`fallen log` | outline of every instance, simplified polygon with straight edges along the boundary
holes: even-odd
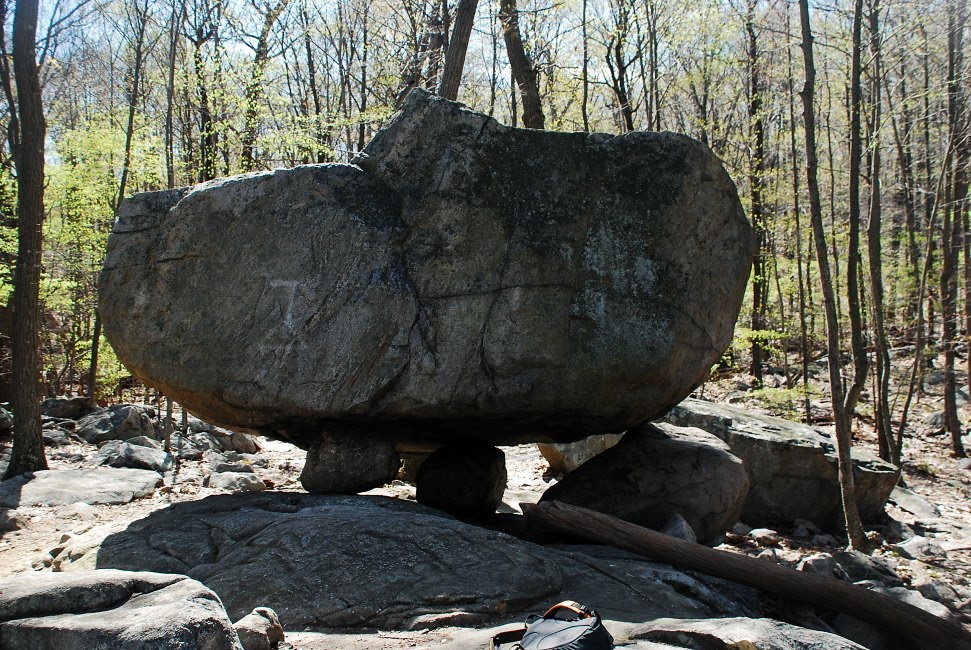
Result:
[[[753,587],[772,595],[853,616],[912,641],[918,647],[937,650],[971,648],[971,634],[956,622],[943,619],[923,610],[885,595],[833,578],[801,572],[787,567],[671,537],[592,510],[559,502],[554,501],[535,504],[521,504],[524,515],[532,525],[609,545],[673,565]]]

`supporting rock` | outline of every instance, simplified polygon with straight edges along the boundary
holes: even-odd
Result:
[[[504,452],[494,447],[483,444],[456,444],[442,447],[428,456],[418,469],[416,484],[418,501],[423,504],[459,516],[486,516],[495,512],[501,501],[507,482]]]
[[[326,494],[351,494],[373,489],[393,480],[400,466],[400,459],[393,443],[388,439],[362,434],[351,434],[340,432],[325,432],[313,443],[308,451],[305,465],[300,478],[302,485],[308,492]]]
[[[843,521],[837,477],[837,460],[833,439],[804,424],[750,412],[737,407],[688,398],[674,407],[663,420],[674,425],[700,428],[724,441],[734,455],[742,459],[752,485],[742,511],[742,520],[753,526],[770,526],[793,523],[797,519],[809,520],[827,531],[836,530]],[[899,470],[859,446],[852,449],[856,498],[863,521],[878,521],[882,516],[887,499],[899,476]]]
[[[257,607],[248,615],[236,622],[233,626],[239,637],[244,650],[271,650],[278,647],[285,639],[284,631],[277,615],[272,609],[265,607]]]
[[[682,515],[702,543],[715,543],[723,532],[737,522],[749,485],[747,476],[740,460],[726,451],[723,443],[702,431],[665,425],[664,430],[653,424],[626,433],[620,443],[586,462],[544,493],[542,501],[556,500],[586,507],[655,529],[660,529],[675,515]]]

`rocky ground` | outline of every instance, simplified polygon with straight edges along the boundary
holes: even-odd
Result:
[[[96,550],[112,538],[120,539],[135,521],[142,526],[172,510],[215,495],[247,491],[280,494],[299,492],[304,453],[285,442],[231,435],[194,420],[188,438],[175,433],[169,459],[152,445],[133,450],[116,441],[98,441],[98,426],[79,418],[47,418],[48,457],[52,470],[89,470],[107,465],[146,467],[132,483],[102,484],[102,503],[78,503],[69,493],[78,486],[59,486],[28,504],[36,495],[23,486],[10,504],[10,491],[0,494],[0,579],[16,574],[98,567]],[[941,409],[940,386],[931,373],[915,410],[905,449],[904,490],[896,490],[887,509],[888,519],[869,529],[877,562],[862,563],[840,554],[842,540],[814,529],[812,522],[775,530],[737,525],[717,548],[809,570],[834,571],[853,581],[888,589],[910,588],[901,597],[969,626],[971,611],[971,463],[951,457],[946,436],[937,435],[936,413]],[[342,648],[485,647],[497,624],[522,620],[515,607],[486,615],[467,606],[444,615],[428,615],[390,626],[388,615],[361,614],[360,621],[375,620],[376,624],[345,627],[332,611],[296,624],[294,616],[281,613],[288,647],[313,649]],[[806,617],[815,626],[847,630],[853,627],[831,615],[797,614],[751,593],[721,608],[715,606],[718,581],[691,586],[692,601],[671,601],[675,617],[690,618],[692,608],[707,607],[707,614],[753,616],[758,610],[789,621]],[[499,512],[519,513],[519,502],[535,502],[557,479],[533,444],[504,448],[509,483]],[[696,395],[758,411],[785,414],[793,394],[785,391],[754,391],[747,377],[736,375],[706,384]],[[651,639],[636,626],[635,617],[617,611],[612,602],[605,606],[618,639]],[[112,413],[115,428],[121,418],[131,432],[159,438],[160,429],[141,412]],[[415,490],[411,484],[397,481],[366,494],[414,502]],[[671,585],[689,578],[652,564],[654,580]],[[598,551],[582,556],[581,564],[608,561],[610,567],[624,566],[625,558],[600,557]],[[875,442],[864,425],[856,444],[875,449]],[[572,587],[577,594],[576,581],[562,580],[548,590],[552,594]],[[864,631],[853,637],[873,647],[883,647]],[[468,528],[455,529],[459,545],[470,534]],[[815,397],[814,408],[825,413],[826,401]],[[971,421],[971,407],[962,406],[962,420]],[[579,595],[597,603],[597,589]],[[440,560],[448,566],[450,549],[443,547]],[[0,460],[3,465],[10,441],[4,440]],[[580,557],[573,547],[566,549],[571,562]],[[640,640],[635,647],[667,647]],[[402,539],[392,538],[389,544],[401,545]]]

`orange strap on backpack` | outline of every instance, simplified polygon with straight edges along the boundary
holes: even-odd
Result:
[[[551,607],[543,614],[543,618],[553,618],[555,613],[556,612],[564,609],[572,612],[581,618],[588,618],[592,615],[589,609],[583,605],[575,601],[563,601]]]

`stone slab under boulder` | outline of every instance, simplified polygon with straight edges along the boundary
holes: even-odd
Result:
[[[0,507],[13,509],[30,506],[58,506],[78,503],[99,504],[123,504],[138,498],[150,495],[162,484],[162,477],[155,471],[136,469],[103,467],[95,469],[45,470],[24,474],[0,483]]]
[[[234,620],[261,606],[272,607],[287,630],[309,625],[320,627],[426,628],[441,625],[482,623],[568,598],[594,603],[604,615],[642,620],[667,615],[689,618],[715,615],[748,616],[756,609],[745,602],[749,590],[718,581],[710,582],[612,549],[593,549],[599,553],[612,552],[609,557],[569,548],[555,549],[535,545],[495,531],[466,524],[413,502],[370,496],[326,496],[298,493],[220,495],[174,505],[131,524],[124,531],[109,535],[96,547],[72,552],[72,561],[61,564],[62,571],[95,567],[138,568],[185,573],[217,592]]]
[[[139,378],[212,423],[271,434],[308,448],[322,429],[441,443],[475,440],[492,444],[576,440],[591,434],[622,431],[665,412],[694,389],[729,345],[751,266],[755,240],[733,183],[719,160],[704,144],[674,133],[633,132],[620,136],[515,129],[417,88],[352,164],[313,165],[218,180],[188,188],[136,195],[125,201],[111,235],[99,287],[99,303],[105,334],[121,361]]]
[[[541,501],[557,500],[605,513],[659,531],[676,514],[682,515],[701,543],[714,543],[737,522],[748,490],[749,482],[741,461],[726,450],[723,442],[701,430],[649,424],[627,432],[619,443],[583,464],[545,492]]]
[[[837,470],[837,458],[833,439],[804,424],[750,412],[737,407],[689,398],[673,408],[663,420],[674,425],[700,428],[726,442],[733,454],[742,460],[752,484],[741,515],[745,523],[755,526],[769,526],[792,523],[799,519],[808,520],[827,530],[835,530],[841,517]],[[852,451],[856,495],[861,517],[865,522],[879,521],[890,493],[897,481],[898,469],[856,445]]]
[[[573,443],[540,443],[536,446],[548,463],[550,472],[554,474],[565,474],[574,470],[588,460],[617,444],[624,434],[601,434],[591,436]]]
[[[236,633],[218,597],[202,584],[183,575],[107,570],[65,573],[38,573],[22,574],[0,580],[0,649],[53,648],[60,650],[88,650],[94,648],[109,648],[121,650],[169,650],[173,648],[195,648],[209,650],[243,650]]]

